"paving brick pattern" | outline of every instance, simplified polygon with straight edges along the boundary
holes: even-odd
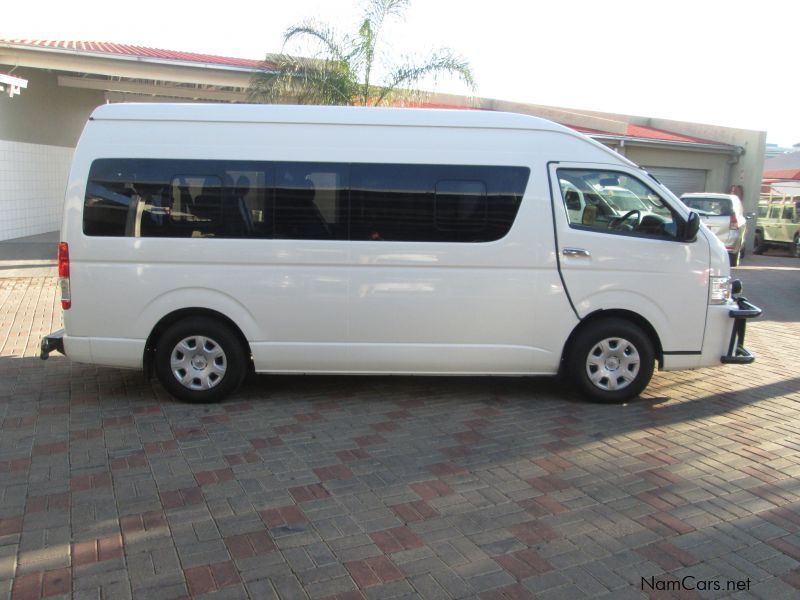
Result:
[[[230,401],[217,406],[188,406],[171,400],[156,381],[144,382],[141,373],[75,364],[57,355],[44,363],[35,357],[40,336],[60,326],[56,280],[50,277],[0,279],[0,597],[149,598],[485,598],[678,597],[797,598],[800,576],[800,264],[775,256],[751,259],[740,272],[752,300],[762,304],[768,314],[748,329],[748,344],[760,357],[755,365],[657,374],[643,399],[621,406],[588,405],[557,381],[546,379],[255,377]],[[642,579],[673,587],[689,575],[696,581],[750,580],[748,590],[643,591]]]

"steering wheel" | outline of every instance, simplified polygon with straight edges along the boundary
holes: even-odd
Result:
[[[609,229],[620,230],[624,228],[630,230],[636,230],[641,225],[642,219],[642,213],[639,209],[634,209],[629,211],[621,217],[613,219],[609,224]],[[626,224],[627,220],[634,216],[635,214],[635,221],[630,224]]]

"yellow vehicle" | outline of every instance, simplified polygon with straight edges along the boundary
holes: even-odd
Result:
[[[762,194],[759,202],[754,247],[754,254],[760,254],[770,247],[782,247],[788,249],[793,256],[800,258],[800,196],[792,196],[768,194]]]

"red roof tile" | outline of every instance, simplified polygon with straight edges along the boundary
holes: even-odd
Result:
[[[50,49],[99,54],[110,54],[118,56],[127,56],[160,60],[199,63],[210,65],[253,69],[258,67],[263,61],[206,54],[159,49],[142,46],[96,41],[24,40],[20,39],[0,39],[0,44]]]
[[[786,180],[800,180],[800,169],[784,169],[782,170],[776,170],[766,171],[762,174],[765,179]]]
[[[719,142],[698,138],[664,130],[645,126],[628,124],[627,129],[627,135],[631,137],[662,140],[669,141],[709,144],[719,144]]]

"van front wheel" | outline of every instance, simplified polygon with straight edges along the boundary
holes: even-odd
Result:
[[[229,327],[215,320],[205,317],[192,317],[182,320],[169,327],[160,338],[156,346],[154,367],[157,375],[162,384],[173,396],[185,402],[196,403],[210,403],[220,401],[235,390],[241,383],[246,373],[245,354],[241,343]]]
[[[655,358],[653,344],[647,335],[637,325],[622,319],[610,318],[591,324],[578,334],[572,344],[567,360],[568,372],[580,391],[591,401],[607,403],[623,402],[638,396],[648,384],[653,374]]]

